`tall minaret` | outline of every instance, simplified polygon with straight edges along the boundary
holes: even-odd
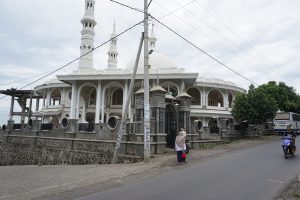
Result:
[[[93,0],[85,0],[85,13],[81,21],[81,22],[83,26],[81,33],[81,37],[80,54],[81,56],[90,51],[94,48],[94,35],[95,37],[94,27],[97,24],[94,18],[94,13],[95,1]],[[79,59],[79,70],[86,69],[92,69],[93,67],[93,52],[90,52],[90,53]]]
[[[153,50],[154,51],[155,51],[157,38],[155,36],[153,28],[155,26],[152,26],[152,30],[149,38],[149,51]]]
[[[113,39],[110,42],[110,47],[107,53],[108,55],[108,68],[117,68],[117,58],[118,54],[117,49],[117,39],[116,37],[117,35],[115,31],[116,27],[115,21],[114,20],[113,31],[110,38]]]

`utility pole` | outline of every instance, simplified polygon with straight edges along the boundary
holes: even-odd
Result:
[[[140,56],[142,48],[142,46],[144,38],[144,34],[143,32],[140,41],[136,59],[131,80],[130,83],[128,95],[124,107],[125,105],[125,109],[123,110],[121,122],[117,137],[117,139],[112,164],[116,164],[118,160],[119,153],[121,144],[122,136],[126,131],[126,125],[125,123],[128,111],[129,103],[132,95],[134,84],[136,74]]]
[[[144,162],[146,163],[150,161],[150,113],[149,94],[149,60],[148,39],[148,4],[147,0],[144,0]]]

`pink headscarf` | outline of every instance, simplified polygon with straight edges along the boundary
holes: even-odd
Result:
[[[176,141],[176,143],[180,148],[184,148],[185,141],[186,133],[182,128],[181,130],[176,138],[175,143]]]

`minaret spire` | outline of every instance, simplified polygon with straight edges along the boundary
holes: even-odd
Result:
[[[152,25],[152,28],[151,33],[149,39],[149,48],[150,52],[152,49],[154,51],[156,47],[156,43],[157,39],[154,33],[154,25]]]
[[[117,37],[116,30],[116,24],[114,19],[113,30],[113,31],[110,38],[113,39],[110,42],[110,47],[107,53],[108,55],[108,68],[117,68],[117,58],[118,54],[117,49],[117,40],[116,35]]]
[[[85,13],[81,21],[81,22],[83,26],[81,33],[81,37],[80,54],[81,56],[92,50],[94,47],[94,37],[95,35],[94,28],[97,24],[94,18],[94,13],[95,1],[93,0],[85,0]],[[92,69],[93,67],[93,52],[91,52],[86,55],[80,58],[79,63],[79,70],[86,69]]]

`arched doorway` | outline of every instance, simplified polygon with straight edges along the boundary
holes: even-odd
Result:
[[[167,144],[166,147],[170,148],[174,148],[175,144],[175,140],[177,131],[177,122],[176,111],[173,105],[169,104],[168,103],[166,107],[165,118],[165,133],[167,134],[166,139]]]

